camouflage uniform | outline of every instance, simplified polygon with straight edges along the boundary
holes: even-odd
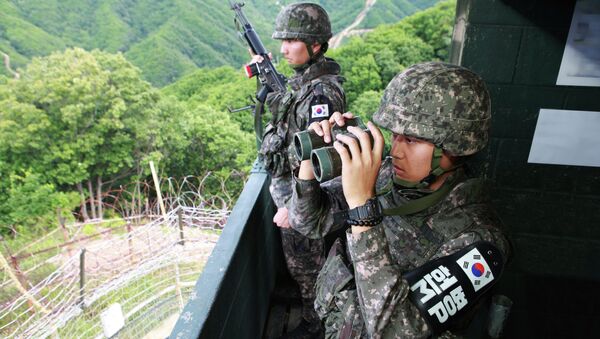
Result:
[[[316,4],[296,4],[285,7],[277,17],[273,39],[299,39],[306,43],[312,60],[308,63],[295,68],[295,74],[287,81],[292,90],[284,93],[271,93],[267,99],[267,104],[272,114],[272,121],[267,125],[259,155],[271,177],[270,191],[277,208],[285,207],[290,199],[292,192],[291,169],[300,166],[294,155],[293,144],[294,134],[307,128],[310,122],[326,119],[336,111],[345,112],[345,96],[341,84],[344,80],[340,75],[340,66],[332,59],[324,57],[321,52],[313,56],[309,46],[313,43],[325,43],[331,36],[331,28],[325,11]],[[325,261],[324,244],[323,239],[310,239],[289,228],[281,228],[282,246],[287,266],[291,275],[299,285],[303,303],[303,317],[308,323],[318,325],[320,322],[313,308],[315,295],[314,286],[319,271]]]
[[[467,178],[460,167],[444,181],[452,188],[440,201],[417,212],[402,216],[397,215],[385,216],[380,224],[354,236],[348,229],[344,243],[339,239],[333,247],[318,278],[315,308],[324,321],[328,338],[426,338],[434,335],[420,312],[408,298],[409,286],[402,274],[437,258],[449,255],[479,240],[491,241],[507,257],[509,253],[509,244],[502,231],[501,223],[489,203],[481,180]],[[458,156],[475,153],[486,145],[489,122],[489,96],[482,81],[465,69],[441,63],[429,63],[414,66],[392,80],[383,97],[381,107],[374,117],[376,123],[397,133],[409,135],[432,142],[449,153]],[[310,237],[319,238],[342,226],[345,222],[339,218],[348,208],[339,179],[321,185],[315,180],[296,180],[290,211],[290,222],[293,228]],[[384,209],[390,209],[431,194],[431,190],[423,188],[408,188],[396,185],[391,161],[388,157],[383,163],[378,176],[376,187],[378,201]],[[433,83],[438,85],[433,91],[426,89]],[[452,337],[453,333],[447,331],[441,336]]]

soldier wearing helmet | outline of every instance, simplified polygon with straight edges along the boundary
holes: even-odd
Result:
[[[336,241],[317,280],[315,308],[325,324],[326,338],[391,338],[451,336],[463,329],[498,278],[509,254],[509,244],[502,227],[486,196],[482,180],[468,177],[463,159],[482,150],[487,144],[491,117],[489,93],[483,80],[476,74],[462,67],[436,61],[411,66],[391,80],[384,93],[379,109],[368,126],[373,138],[373,143],[366,132],[357,127],[347,127],[356,139],[339,134],[334,145],[342,160],[342,180],[332,180],[321,185],[315,180],[310,161],[303,161],[296,175],[290,213],[290,222],[293,228],[310,237],[317,238],[350,224],[345,238]],[[314,123],[309,126],[327,141],[331,138],[330,128],[333,123],[341,125],[352,114],[335,112],[330,120]],[[376,124],[393,132],[393,140],[390,155],[381,161],[385,142]]]
[[[330,22],[326,11],[315,3],[297,3],[284,7],[276,18],[275,30],[271,38],[281,40],[281,53],[296,73],[287,81],[291,89],[285,93],[270,94],[267,98],[267,104],[272,114],[271,122],[266,127],[259,155],[271,177],[270,192],[278,209],[273,220],[281,229],[283,251],[290,274],[299,285],[303,303],[303,320],[297,329],[291,332],[288,337],[305,338],[313,337],[322,332],[320,321],[313,308],[315,296],[314,287],[317,275],[325,260],[324,243],[323,239],[310,239],[289,227],[287,206],[291,197],[292,187],[291,170],[299,165],[291,150],[293,137],[296,132],[306,129],[310,123],[329,119],[333,111],[345,111],[345,96],[342,86],[343,79],[340,75],[340,66],[334,60],[323,56],[327,50],[328,42],[332,35]],[[251,62],[261,62],[261,56],[254,56]]]

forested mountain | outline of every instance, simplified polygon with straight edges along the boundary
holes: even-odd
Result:
[[[103,215],[100,202],[109,203],[111,189],[149,178],[149,160],[155,161],[162,176],[202,176],[210,171],[217,180],[206,188],[206,194],[220,194],[222,179],[232,197],[241,191],[241,183],[226,180],[237,173],[247,173],[256,154],[251,112],[229,113],[227,107],[241,107],[248,104],[248,96],[253,96],[257,84],[243,75],[239,67],[225,66],[199,68],[160,90],[144,80],[142,72],[127,59],[128,55],[98,50],[88,51],[81,48],[68,48],[51,53],[52,45],[61,42],[37,27],[35,39],[24,39],[29,43],[34,40],[46,45],[48,56],[34,58],[19,69],[20,79],[0,75],[0,235],[44,232],[56,222],[57,211],[65,218],[86,218]],[[383,89],[395,74],[413,63],[446,59],[454,20],[455,0],[446,0],[393,24],[379,26],[363,36],[351,38],[345,45],[326,53],[340,62],[349,107],[351,111],[368,119],[378,106]],[[292,69],[280,62],[277,69],[289,75]],[[16,17],[16,12],[8,13],[2,9],[0,18]],[[13,27],[29,28],[36,27],[23,21]],[[81,41],[92,41],[86,35],[82,33]],[[15,10],[14,2],[2,4]],[[72,11],[71,20],[77,21],[77,15]],[[154,19],[146,17],[149,28]],[[57,31],[66,32],[47,23]],[[43,10],[34,11],[40,17]]]
[[[111,53],[122,52],[129,61],[142,70],[142,77],[156,86],[162,86],[171,83],[199,67],[238,66],[248,59],[245,47],[236,35],[233,23],[233,15],[227,1],[217,0],[50,0],[38,1],[0,0],[0,51],[10,56],[13,69],[25,66],[34,56],[45,56],[54,51],[61,51],[68,47],[80,47],[86,50],[99,49]],[[406,16],[435,4],[438,0],[377,0],[359,27],[372,28],[383,23],[393,23]],[[270,37],[275,17],[282,6],[295,1],[259,0],[248,0],[244,10],[270,50],[277,51],[277,45]],[[351,23],[365,5],[365,0],[321,0],[316,2],[321,3],[330,13],[334,32],[338,32]],[[0,74],[8,75],[6,68],[0,66]]]

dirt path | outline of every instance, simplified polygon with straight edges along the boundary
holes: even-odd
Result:
[[[18,79],[20,78],[20,74],[17,72],[12,70],[11,66],[10,65],[10,58],[8,54],[1,52],[0,53],[1,54],[2,54],[4,61],[4,65],[8,72],[14,76],[14,78]]]
[[[330,48],[337,48],[345,37],[349,36],[354,29],[356,27],[362,22],[368,12],[376,2],[376,0],[365,0],[365,6],[361,12],[360,12],[352,23],[339,33],[334,36],[329,40],[329,44]]]

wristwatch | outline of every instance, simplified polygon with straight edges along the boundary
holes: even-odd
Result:
[[[348,211],[348,220],[351,225],[353,220],[358,225],[362,220],[374,225],[364,225],[367,226],[373,226],[381,222],[381,220],[383,217],[383,213],[381,210],[381,206],[377,197],[373,197],[367,201],[364,205],[358,206],[349,210]]]

